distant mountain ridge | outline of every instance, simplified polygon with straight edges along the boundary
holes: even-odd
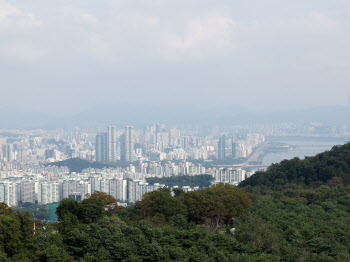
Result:
[[[235,124],[264,123],[289,122],[305,123],[314,122],[326,125],[346,125],[348,117],[348,109],[344,106],[322,107],[301,110],[279,111],[273,112],[254,110],[238,107],[230,107],[201,109],[193,107],[169,107],[132,104],[118,104],[113,106],[98,106],[74,115],[64,117],[60,117],[49,114],[40,113],[28,110],[13,108],[4,108],[0,109],[0,128],[26,128],[30,129],[37,128],[51,129],[52,128],[81,126],[82,127],[93,127],[111,124],[126,125],[130,124],[141,127],[147,124],[157,123],[176,124],[216,125]]]

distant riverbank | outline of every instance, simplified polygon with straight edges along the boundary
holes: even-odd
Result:
[[[323,137],[298,137],[293,136],[289,137],[267,137],[266,140],[268,142],[277,142],[292,146],[290,150],[284,152],[272,153],[265,154],[262,160],[262,164],[268,166],[273,163],[277,163],[285,159],[291,159],[295,157],[298,157],[302,159],[306,156],[313,156],[324,151],[329,150],[336,145],[340,145],[344,144],[349,141],[345,138]]]

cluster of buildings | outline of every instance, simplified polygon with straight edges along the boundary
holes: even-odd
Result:
[[[71,158],[79,158],[94,161],[109,163],[119,161],[129,162],[138,161],[151,161],[206,160],[245,158],[249,156],[258,145],[264,142],[264,136],[260,134],[252,134],[245,132],[238,133],[229,130],[220,135],[208,133],[204,135],[188,130],[181,131],[175,127],[167,129],[165,125],[157,124],[141,130],[130,126],[120,129],[112,126],[108,127],[106,132],[98,132],[89,129],[63,130],[59,129],[50,131],[40,130],[27,131],[23,130],[10,130],[0,135],[0,170],[12,170],[14,165],[40,164],[65,160]]]
[[[222,182],[226,183],[237,184],[252,174],[242,169],[226,169],[213,166],[208,167],[206,164],[225,159],[247,157],[260,144],[264,142],[264,136],[259,134],[227,132],[218,136],[216,133],[204,135],[189,131],[181,131],[176,128],[167,129],[165,125],[158,124],[147,127],[143,130],[138,130],[131,126],[121,129],[111,126],[105,132],[77,129],[66,131],[61,129],[48,131],[40,130],[10,130],[0,133],[0,202],[6,202],[10,207],[26,202],[44,204],[55,203],[69,197],[81,200],[95,191],[100,191],[108,193],[122,203],[134,203],[142,198],[143,194],[165,186],[164,185],[147,183],[147,177],[167,177],[183,175],[193,176],[207,173],[213,177],[213,183]],[[76,158],[112,164],[127,163],[125,168],[120,167],[98,170],[92,168],[84,170],[80,173],[71,173],[68,167],[46,166],[53,162],[69,159]],[[188,191],[195,190],[199,188],[185,186],[181,189]]]
[[[261,134],[247,134],[244,136],[239,136],[237,132],[232,132],[228,140],[226,134],[222,134],[217,137],[199,137],[188,135],[182,136],[179,130],[175,128],[171,128],[168,132],[163,125],[156,125],[152,127],[147,127],[142,135],[138,132],[134,132],[134,127],[130,126],[125,127],[124,133],[118,133],[116,127],[108,127],[107,132],[97,134],[95,145],[95,160],[101,162],[114,162],[118,160],[129,162],[140,160],[144,161],[181,160],[200,160],[217,159],[221,160],[228,159],[245,158],[249,156],[258,145],[265,142],[265,137]]]
[[[92,168],[86,169],[81,173],[70,173],[67,168],[50,166],[46,167],[42,167],[34,169],[29,167],[27,170],[14,172],[1,172],[0,187],[0,202],[4,202],[10,206],[15,206],[24,202],[43,204],[55,203],[60,201],[65,198],[73,198],[79,201],[83,200],[87,194],[91,194],[96,191],[104,192],[111,195],[121,203],[134,203],[139,200],[142,200],[143,194],[166,186],[158,183],[152,184],[147,183],[147,178],[155,176],[154,174],[150,175],[136,172],[135,167],[107,169],[98,170]],[[208,172],[213,178],[213,184],[218,183],[229,183],[235,185],[242,181],[253,174],[242,169],[224,168],[213,168]],[[198,186],[192,188],[188,186],[183,186],[182,189],[186,192],[198,189]],[[169,177],[178,175],[169,173]]]
[[[226,134],[222,134],[219,136],[217,148],[217,159],[223,160],[229,157],[232,159],[241,158],[245,158],[252,154],[253,150],[259,145],[265,142],[265,136],[261,134],[247,134],[245,140],[240,140],[237,132],[233,132],[231,139],[229,141],[230,147],[227,147],[227,141]]]

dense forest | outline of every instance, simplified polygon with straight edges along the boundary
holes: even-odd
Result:
[[[115,198],[100,192],[96,192],[81,202],[70,199],[63,200],[57,209],[59,223],[45,224],[38,220],[33,220],[28,212],[24,214],[15,212],[4,204],[0,204],[0,261],[214,261],[350,261],[350,188],[349,183],[350,143],[304,160],[294,159],[273,165],[265,172],[258,172],[238,187],[226,184],[220,184],[187,193],[179,189],[174,190],[174,196],[165,188],[145,194],[143,200],[130,207],[118,207]]]
[[[147,182],[151,184],[157,183],[164,184],[168,187],[178,186],[180,187],[184,186],[188,186],[193,187],[198,186],[201,188],[205,187],[209,187],[213,178],[211,175],[200,175],[192,176],[185,175],[181,176],[162,177],[162,178],[157,177],[153,177],[147,178]]]

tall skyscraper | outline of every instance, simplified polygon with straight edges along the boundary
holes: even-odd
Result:
[[[220,159],[220,160],[225,158],[226,157],[225,146],[225,142],[226,138],[225,134],[221,134],[223,135],[220,135],[218,143],[218,159]]]
[[[96,135],[96,141],[95,145],[96,155],[96,161],[102,162],[106,162],[107,160],[107,133],[100,133]]]
[[[107,138],[107,160],[110,162],[114,162],[116,158],[116,150],[117,140],[116,127],[110,127],[112,126],[108,127]]]
[[[121,138],[121,160],[124,161],[130,162],[133,161],[134,155],[134,138],[133,129],[135,129],[131,126],[127,126],[126,128],[125,126],[125,133]]]

